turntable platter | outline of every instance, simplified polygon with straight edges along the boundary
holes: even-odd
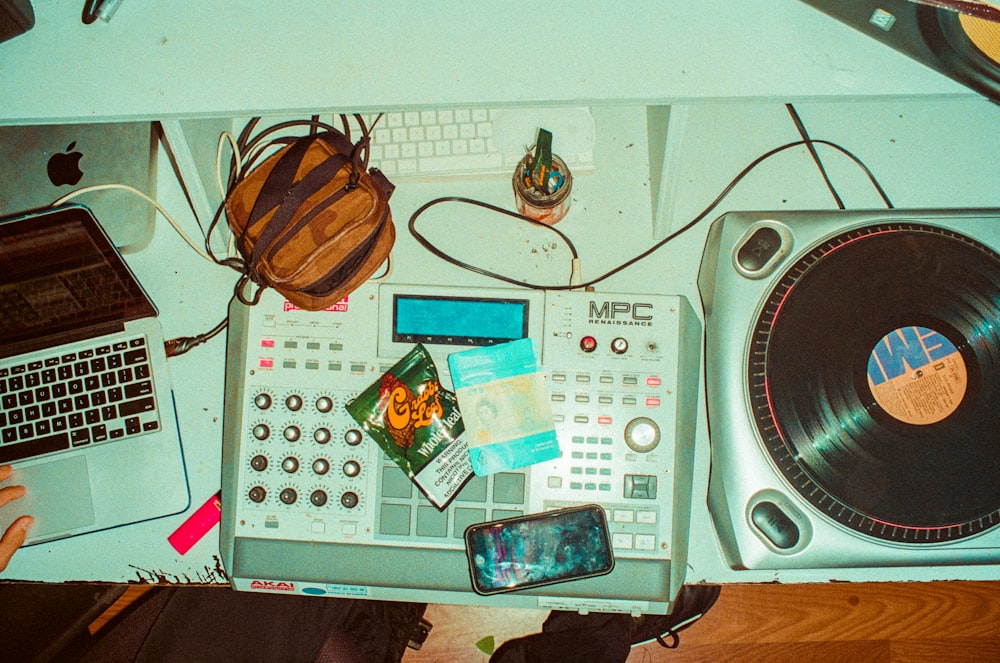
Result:
[[[834,521],[863,534],[889,541],[930,544],[956,540],[981,532],[1000,522],[1000,257],[990,249],[951,230],[912,222],[864,226],[830,238],[800,257],[769,292],[752,328],[748,356],[749,396],[756,427],[773,464],[801,496]]]

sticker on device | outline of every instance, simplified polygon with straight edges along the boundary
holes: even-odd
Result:
[[[324,309],[323,312],[348,312],[348,300],[349,296],[345,296],[342,300]],[[306,310],[297,306],[286,300],[283,306],[283,312]]]
[[[943,420],[956,411],[964,398],[968,385],[967,367],[961,353],[948,338],[936,331],[920,326],[910,326],[897,329],[884,336],[871,351],[867,365],[867,375],[869,388],[877,403],[892,417],[902,422],[915,425],[929,425]]]

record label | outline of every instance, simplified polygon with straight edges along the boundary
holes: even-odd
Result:
[[[940,333],[922,326],[909,326],[894,330],[880,340],[869,355],[867,370],[869,387],[875,400],[889,415],[902,422],[914,425],[930,425],[944,420],[958,409],[966,393],[968,378],[965,362],[959,351],[951,341]]]

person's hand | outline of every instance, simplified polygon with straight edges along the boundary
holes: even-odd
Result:
[[[0,538],[0,573],[4,570],[15,552],[24,542],[29,528],[34,520],[29,516],[22,516],[14,521],[7,529]],[[0,487],[0,508],[24,495],[26,490],[23,486],[15,485]],[[10,478],[14,470],[9,466],[0,466],[0,484]]]

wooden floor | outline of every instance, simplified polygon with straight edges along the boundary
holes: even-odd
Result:
[[[958,662],[989,663],[1000,660],[1000,582],[940,582],[932,583],[858,583],[802,585],[725,585],[713,610],[681,634],[679,649],[665,650],[655,643],[633,648],[627,663],[745,662],[750,663],[935,663]],[[421,651],[408,651],[402,663],[485,663],[490,657],[475,645],[491,637],[496,648],[506,640],[541,631],[546,611],[497,609],[432,604],[424,615],[434,625]],[[130,587],[120,601],[91,627],[93,632],[118,610],[151,587],[138,585]]]
[[[843,663],[916,663],[963,662],[984,663],[1000,660],[1000,582],[895,583],[798,585],[726,585],[717,603],[704,618],[682,633],[679,649],[666,650],[654,643],[633,649],[627,663],[688,662]],[[434,626],[422,650],[407,652],[403,663],[433,662],[484,663],[490,658],[474,644],[492,635],[497,646],[507,639],[539,631],[546,613],[528,610],[507,610],[431,605],[425,616]]]

